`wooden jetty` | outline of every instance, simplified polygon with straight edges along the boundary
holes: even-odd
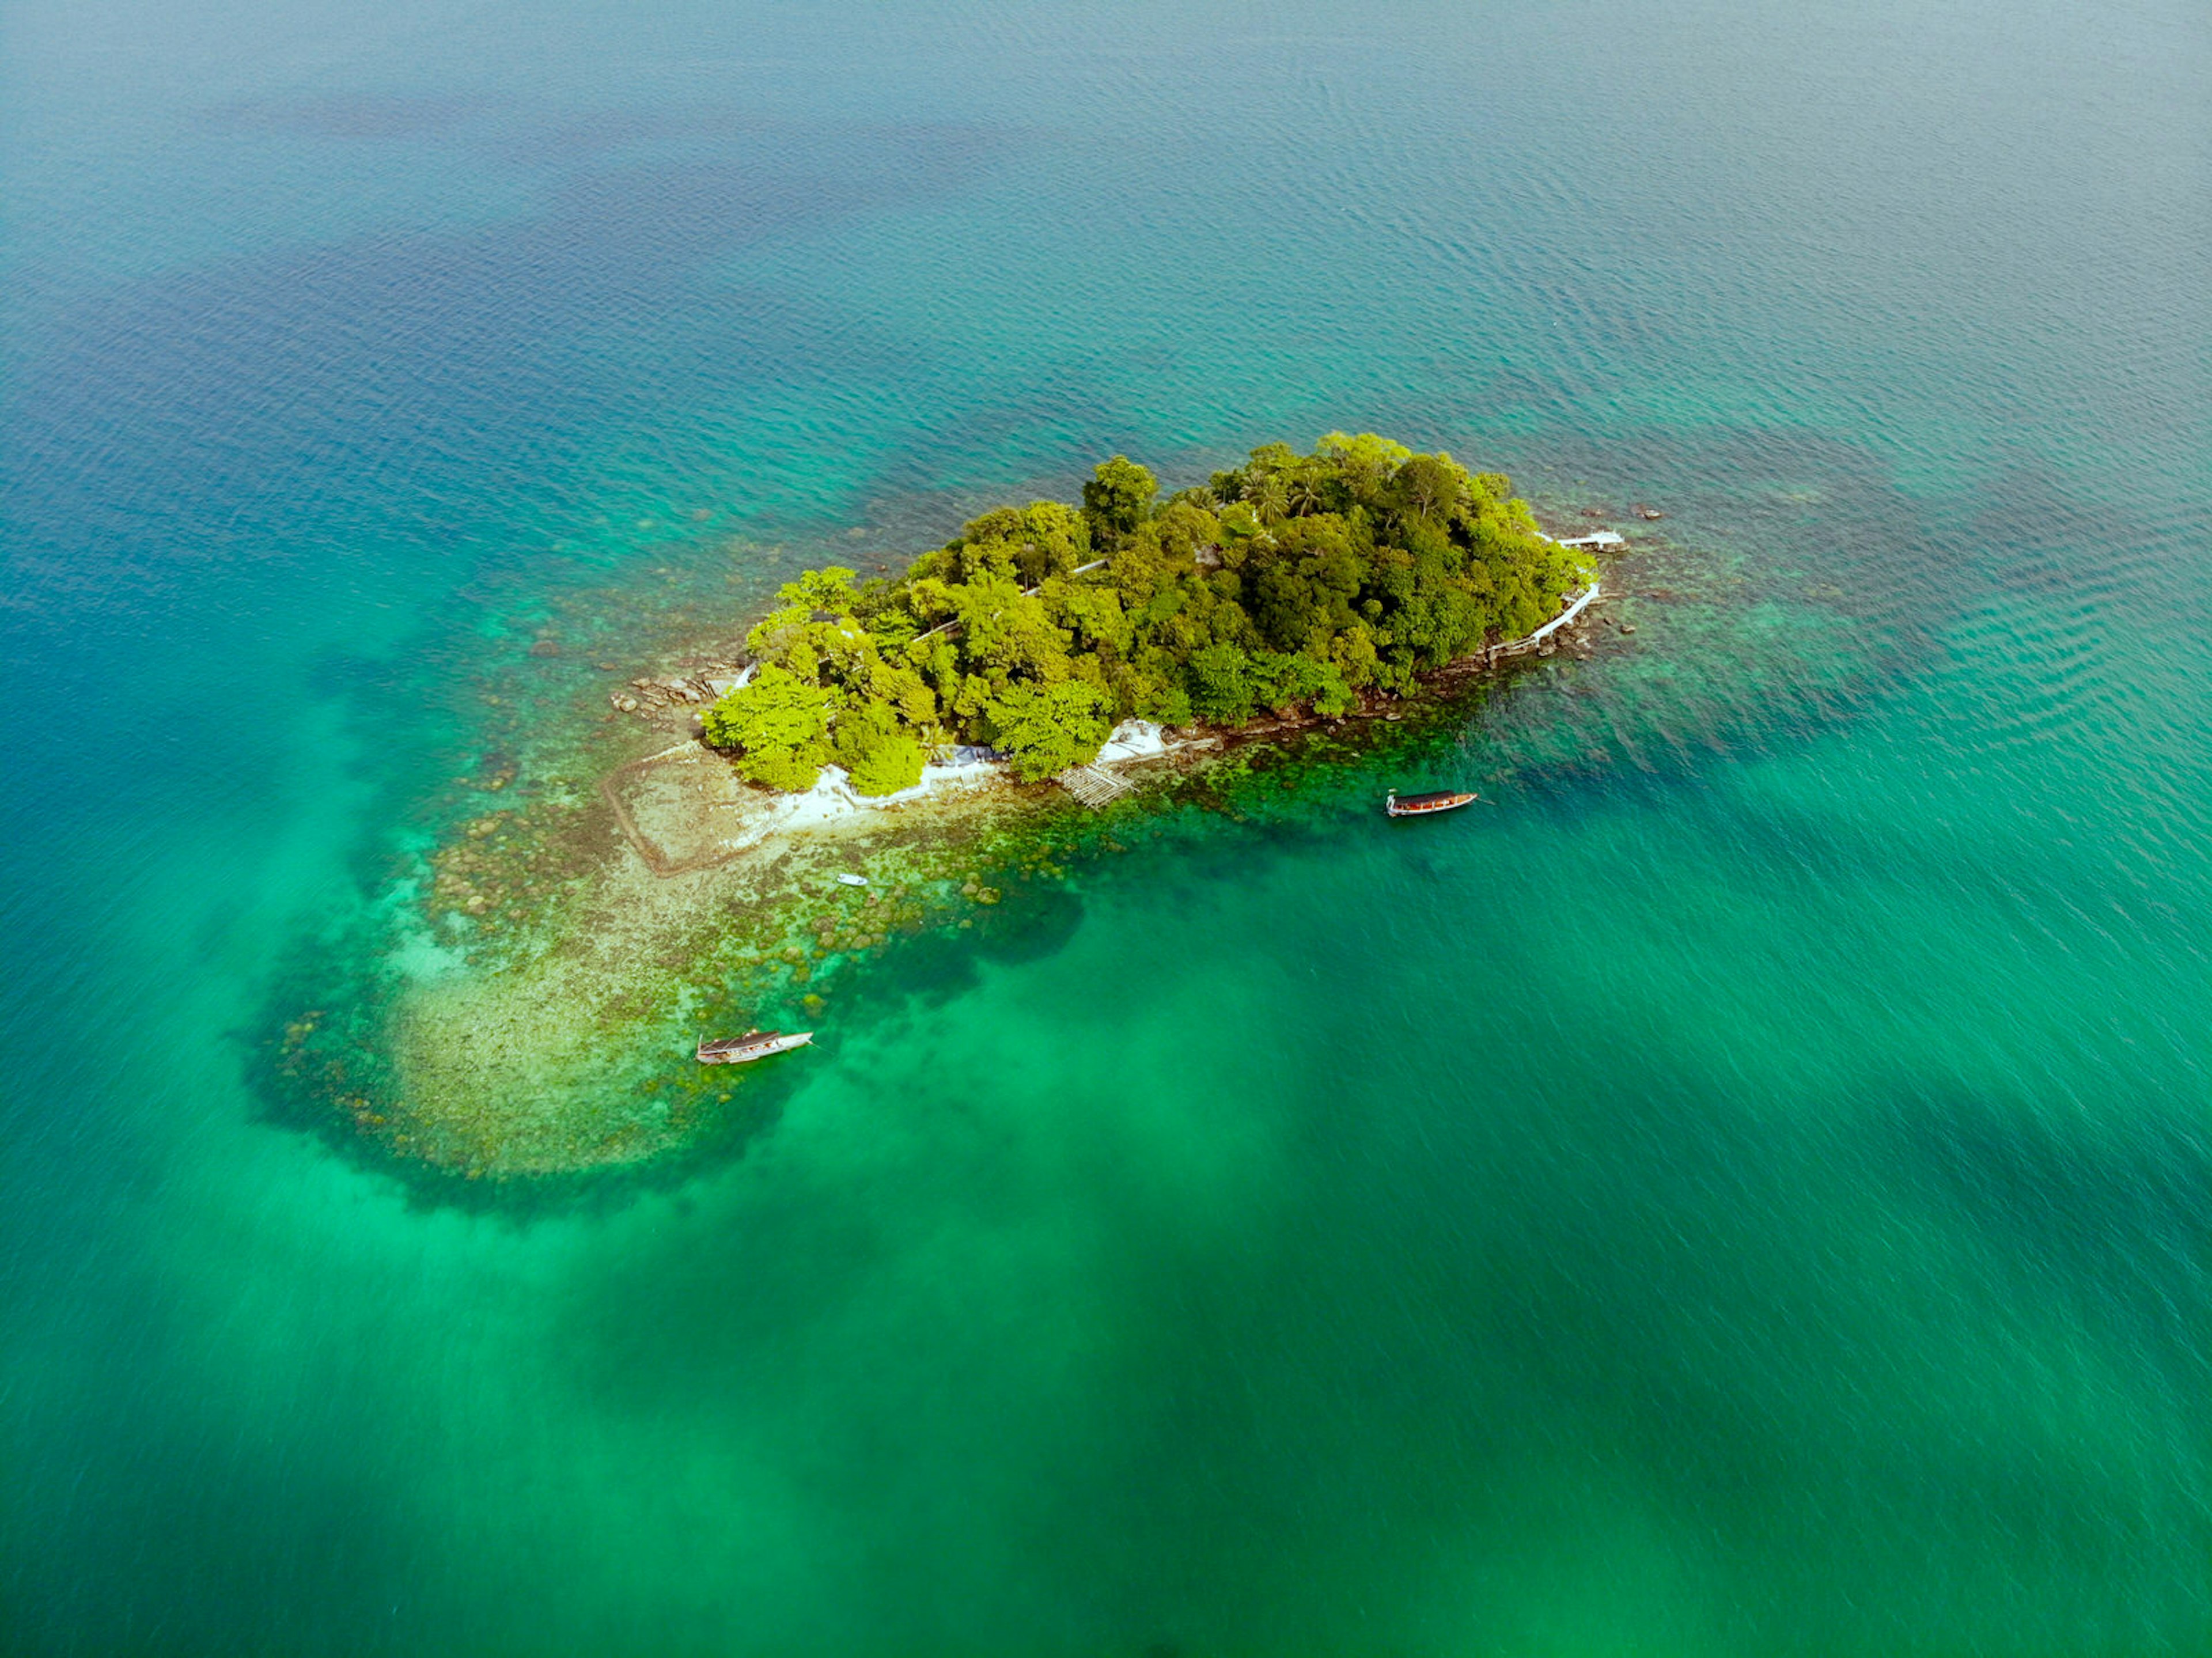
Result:
[[[1601,594],[1601,583],[1594,582],[1578,596],[1557,616],[1522,639],[1492,647],[1484,654],[1486,662],[1520,654],[1539,648],[1551,635],[1576,621]]]
[[[1134,786],[1126,780],[1096,765],[1087,764],[1068,768],[1055,779],[1065,790],[1087,809],[1100,810]]]

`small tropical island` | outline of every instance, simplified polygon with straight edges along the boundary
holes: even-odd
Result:
[[[1338,433],[1303,455],[1279,443],[1255,449],[1246,464],[1162,500],[1152,472],[1121,455],[1098,465],[1079,506],[1046,501],[988,512],[901,575],[856,584],[851,569],[811,569],[780,591],[778,606],[748,633],[746,677],[704,711],[703,734],[750,781],[784,793],[806,792],[835,763],[861,796],[894,796],[918,786],[932,754],[951,744],[989,750],[1028,782],[1093,761],[1121,721],[1237,729],[1260,715],[1342,717],[1368,697],[1410,693],[1426,674],[1537,629],[1591,574],[1576,553],[1546,537],[1506,479],[1375,435]]]
[[[988,511],[899,574],[865,581],[829,565],[784,584],[769,613],[684,677],[635,680],[594,726],[545,726],[547,750],[520,763],[567,786],[509,792],[515,761],[477,786],[499,793],[428,854],[377,985],[322,997],[286,1023],[270,1059],[280,1088],[419,1167],[471,1178],[562,1175],[641,1162],[744,1130],[777,1093],[693,1057],[700,1041],[775,1023],[836,1029],[854,969],[910,934],[973,939],[979,949],[1019,918],[997,909],[1009,881],[1057,883],[1072,861],[1129,850],[1154,802],[1233,801],[1240,779],[1312,728],[1332,729],[1315,764],[1406,731],[1418,708],[1446,708],[1456,668],[1528,648],[1577,618],[1598,590],[1589,550],[1617,536],[1551,540],[1504,478],[1371,434],[1332,434],[1304,455],[1279,443],[1164,499],[1151,471],[1121,455],[1097,465],[1078,504],[1043,501]],[[1123,790],[1141,760],[1141,798],[1098,812]],[[633,714],[658,746],[639,754]]]

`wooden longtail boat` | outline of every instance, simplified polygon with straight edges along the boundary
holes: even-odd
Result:
[[[1386,814],[1393,817],[1435,814],[1463,807],[1478,798],[1474,793],[1443,791],[1400,796],[1393,790],[1386,799]]]
[[[754,1030],[737,1037],[702,1041],[696,1048],[696,1058],[701,1064],[744,1063],[810,1044],[813,1034]]]

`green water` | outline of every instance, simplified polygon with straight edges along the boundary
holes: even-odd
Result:
[[[5,15],[0,433],[7,726],[0,1013],[0,1649],[27,1653],[2195,1654],[2212,1650],[2212,886],[2205,856],[2212,224],[2204,19],[2184,4],[1455,9],[602,7],[66,8],[30,0]],[[605,707],[599,660],[725,627],[802,563],[909,554],[1002,495],[1055,493],[1117,449],[1188,483],[1251,443],[1369,427],[1511,472],[1558,526],[1596,505],[1637,537],[1592,658],[1538,664],[1405,749],[1135,816],[1061,883],[1016,880],[981,934],[901,942],[836,982],[818,1049],[782,1065],[748,1129],[699,1157],[574,1184],[421,1181],[267,1086],[266,1045],[301,991],[383,972],[392,882],[478,795],[452,780],[520,753],[519,799],[559,786],[532,768]],[[1381,789],[1463,780],[1491,802],[1441,823],[1384,823]]]

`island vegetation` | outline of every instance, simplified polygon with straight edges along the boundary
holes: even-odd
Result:
[[[1426,672],[1540,626],[1587,573],[1571,553],[1545,537],[1507,479],[1371,434],[1332,434],[1307,455],[1277,443],[1254,450],[1246,464],[1162,500],[1152,472],[1121,455],[1098,465],[1079,507],[1048,501],[989,511],[898,577],[860,582],[845,568],[811,569],[781,589],[776,607],[747,635],[753,673],[706,710],[704,732],[747,778],[776,790],[805,791],[835,762],[862,794],[894,794],[919,782],[928,755],[945,744],[984,745],[1003,753],[1018,778],[1037,780],[1095,757],[1117,720],[1240,726],[1263,712],[1340,716],[1372,695],[1403,695]]]

